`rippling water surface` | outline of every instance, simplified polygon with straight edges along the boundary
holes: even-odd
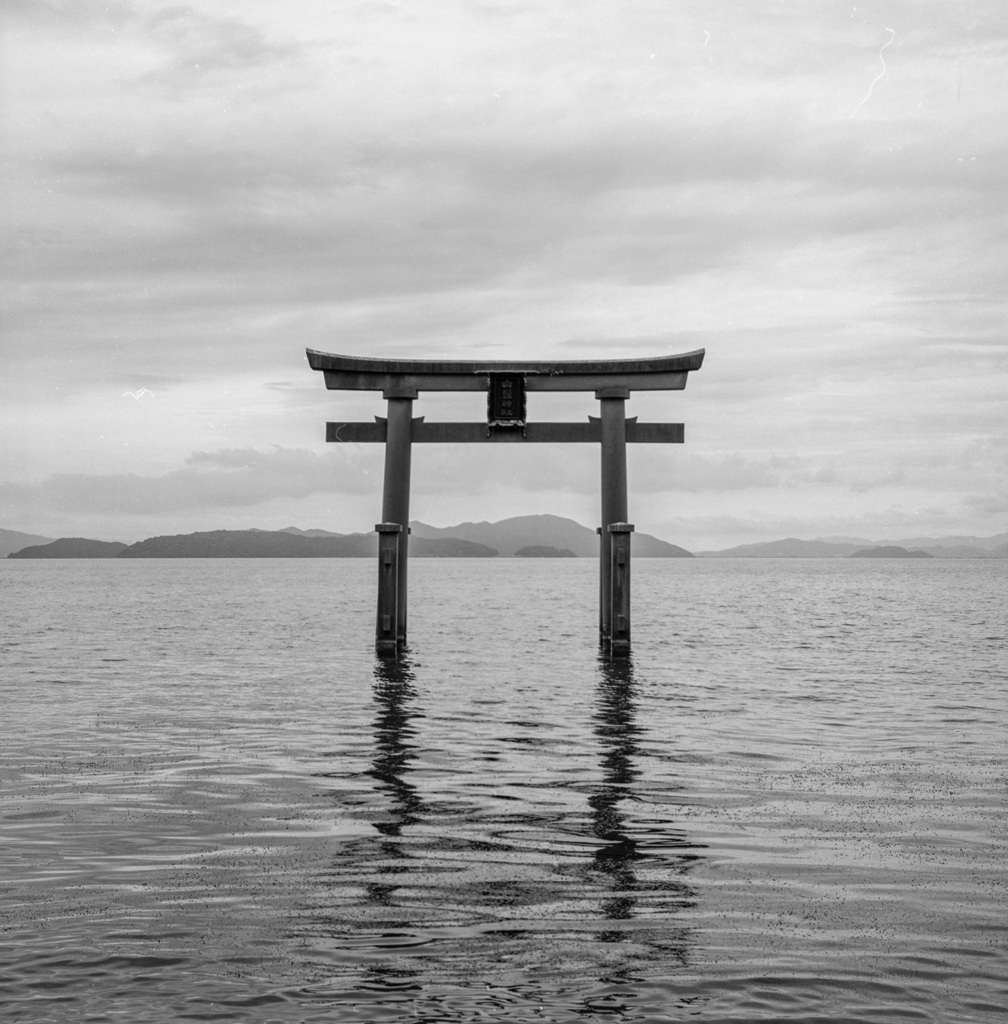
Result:
[[[166,1020],[317,1021],[1000,1020],[1008,1004],[1008,653],[1008,561],[635,561],[633,660],[623,665],[598,657],[595,564],[590,560],[415,560],[411,567],[411,648],[399,667],[377,663],[371,653],[375,567],[363,559],[1,562],[0,707],[4,729],[0,760],[0,1015],[5,1021]]]

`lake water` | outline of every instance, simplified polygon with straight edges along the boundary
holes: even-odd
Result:
[[[594,560],[413,560],[409,653],[398,668],[376,662],[372,652],[376,568],[370,560],[1,561],[0,747],[0,1016],[5,1021],[755,1021],[1003,1020],[1008,998],[1008,561],[635,560],[633,655],[629,664],[599,658]]]

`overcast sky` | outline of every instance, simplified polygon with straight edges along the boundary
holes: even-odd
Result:
[[[1008,244],[1008,5],[1002,0],[683,2],[676,0],[288,0],[165,4],[150,0],[3,0],[0,51],[3,180],[2,365],[0,376],[0,526],[39,533],[121,539],[226,527],[368,529],[380,518],[382,446],[324,444],[324,421],[383,414],[381,394],[330,392],[305,363],[304,348],[374,356],[569,359],[659,355],[705,347],[707,360],[682,392],[632,396],[627,415],[686,423],[686,445],[630,448],[630,517],[638,528],[695,550],[784,536],[990,534],[1008,530]],[[598,524],[598,450],[592,446],[422,446],[414,450],[412,516],[436,525],[547,511]],[[583,420],[598,404],[588,395],[530,397],[529,418]],[[428,419],[482,419],[482,398],[423,395],[414,408]]]

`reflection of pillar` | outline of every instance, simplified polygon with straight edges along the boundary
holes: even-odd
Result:
[[[625,414],[625,400],[630,396],[626,388],[607,388],[595,392],[600,402],[601,430],[601,512],[602,518],[600,534],[600,632],[603,639],[611,637],[612,612],[611,575],[611,535],[608,528],[613,523],[624,523],[628,520]]]
[[[402,530],[399,534],[396,615],[396,639],[399,644],[405,643],[407,628],[407,584],[412,422],[412,405],[417,391],[410,389],[397,389],[384,392],[388,408],[385,455],[382,518],[383,524],[399,524]]]
[[[628,659],[615,661],[600,660],[601,677],[599,681],[594,726],[600,757],[601,780],[589,798],[593,834],[600,843],[594,855],[593,866],[607,881],[608,892],[601,902],[601,911],[613,923],[634,918],[638,888],[635,864],[643,855],[637,850],[637,842],[627,833],[628,825],[622,807],[624,800],[633,803],[635,798],[634,785],[640,774],[636,763],[639,752],[637,738],[641,730],[636,721],[637,702],[632,662]],[[622,941],[627,937],[620,929],[608,928],[599,935],[602,942]]]
[[[413,723],[418,714],[413,705],[417,695],[412,685],[414,677],[408,662],[382,660],[376,665],[374,694],[376,702],[376,715],[374,725],[374,756],[371,773],[391,798],[388,816],[372,822],[378,832],[387,837],[401,837],[403,828],[416,822],[422,805],[421,796],[410,779],[411,766],[415,756],[415,741],[416,729]]]
[[[372,823],[379,836],[376,850],[369,842],[364,869],[365,893],[368,900],[385,907],[395,906],[397,890],[408,883],[410,858],[402,840],[404,830],[418,822],[422,811],[422,797],[411,779],[412,765],[416,755],[414,720],[418,713],[414,706],[416,698],[411,668],[405,660],[379,659],[375,669],[375,687],[374,754],[370,774],[378,784],[377,796],[384,795],[385,799],[377,801],[372,813]],[[388,971],[378,961],[374,966],[380,980]],[[401,968],[395,972],[401,981]]]
[[[687,883],[686,874],[700,859],[704,844],[692,842],[684,831],[673,827],[672,820],[645,815],[643,822],[634,810],[641,807],[638,782],[643,774],[638,762],[646,753],[641,742],[649,730],[640,723],[639,695],[632,658],[613,658],[600,654],[593,729],[598,745],[600,777],[589,795],[592,832],[598,843],[591,866],[597,878],[605,882],[606,891],[600,898],[600,909],[611,925],[598,934],[602,942],[622,942],[631,936],[621,923],[636,918],[633,938],[648,948],[686,964],[693,931],[671,920],[673,914],[696,907],[696,894]],[[660,790],[668,797],[683,790],[683,784],[663,770]],[[641,827],[648,840],[643,849],[633,835]],[[646,878],[638,878],[638,866],[647,866]],[[675,750],[665,751],[672,763]],[[656,783],[652,778],[648,787],[653,790]]]

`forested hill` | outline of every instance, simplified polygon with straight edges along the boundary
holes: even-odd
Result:
[[[61,538],[45,544],[27,546],[6,556],[13,559],[50,558],[116,558],[127,546],[122,542],[108,542],[83,538]]]
[[[118,557],[127,558],[207,557],[211,558],[274,557],[294,558],[299,557],[369,557],[377,554],[377,535],[373,533],[319,536],[314,536],[284,531],[213,531],[181,535],[154,537],[126,547]],[[496,549],[459,540],[430,541],[411,538],[410,553],[412,557],[497,557]]]

